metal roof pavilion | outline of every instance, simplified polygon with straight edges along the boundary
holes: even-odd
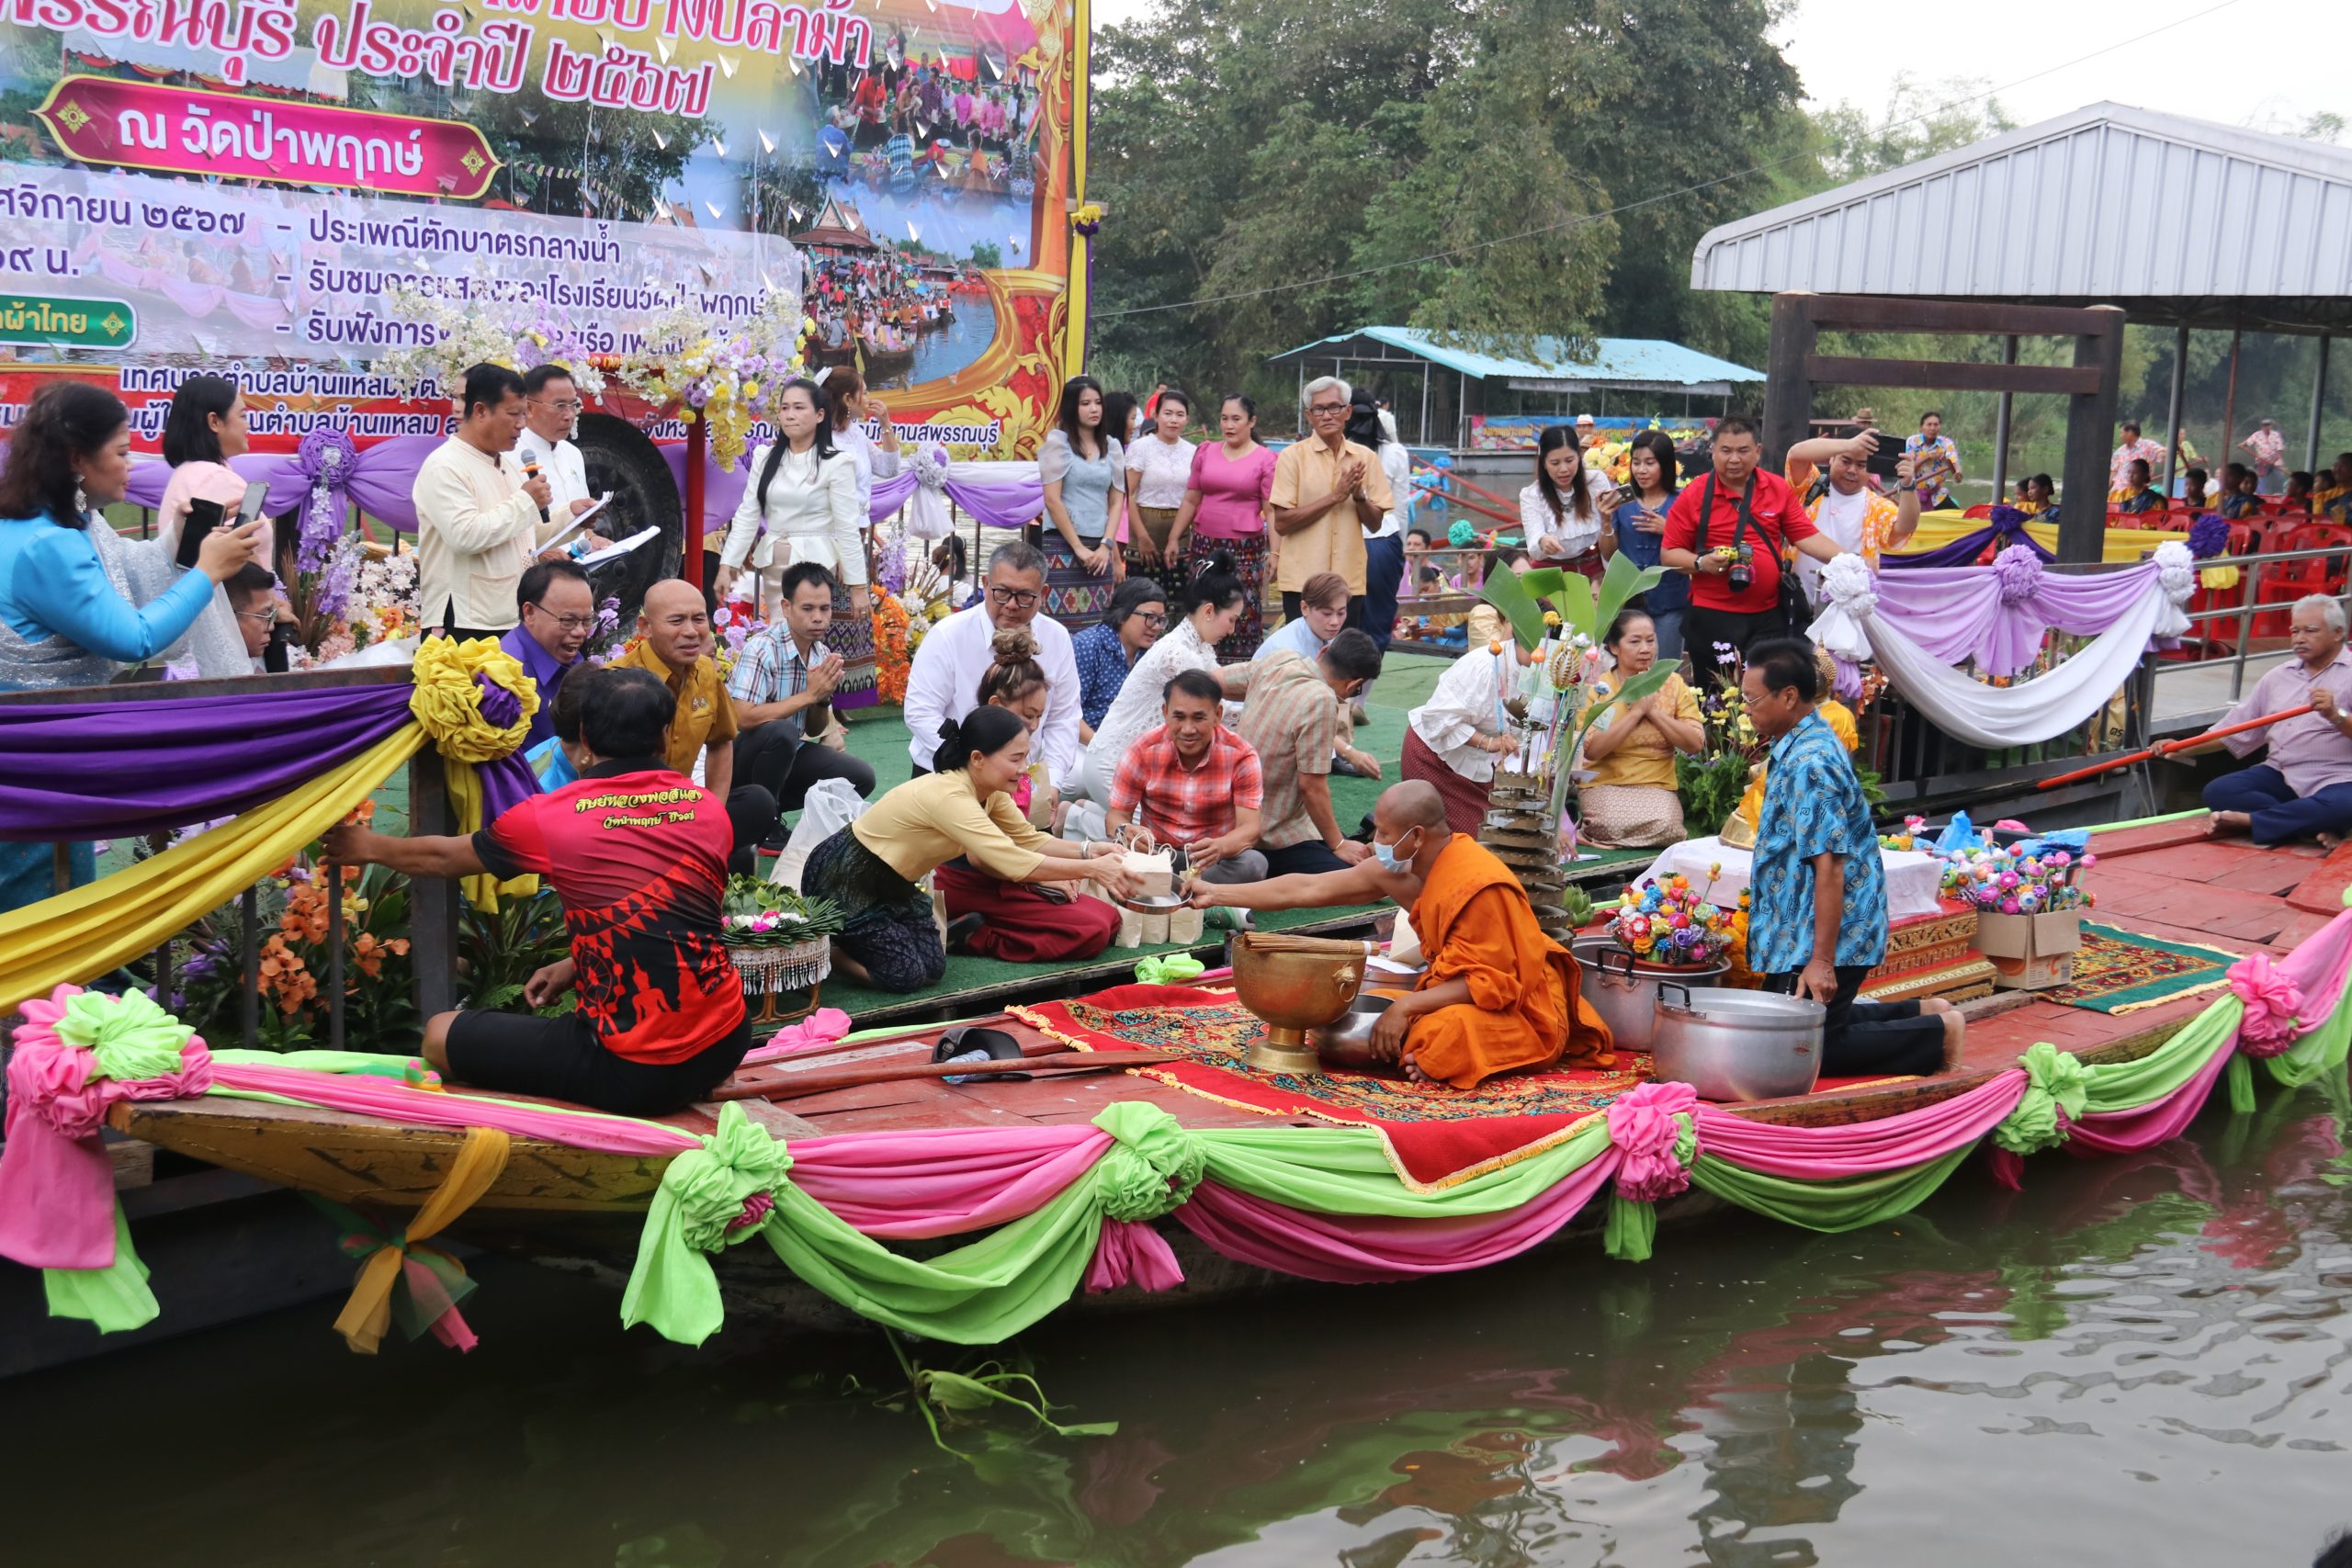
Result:
[[[2299,333],[2352,330],[2352,150],[2109,103],[2100,103],[1711,230],[1696,244],[1690,271],[1693,288],[1754,292],[1792,291],[2122,307],[2133,321]]]
[[[1418,329],[1376,325],[1329,337],[1271,357],[1270,364],[1300,358],[1309,366],[1325,359],[1366,363],[1427,361],[1480,380],[1494,380],[1529,390],[1581,391],[1599,388],[1723,395],[1736,382],[1764,380],[1764,374],[1665,340],[1596,338],[1590,355],[1570,360],[1560,339],[1544,335],[1525,342],[1521,356],[1503,358],[1439,344],[1430,333]],[[1399,355],[1383,355],[1373,345],[1399,351]]]
[[[1476,419],[1497,407],[1488,389],[1558,397],[1616,392],[1679,395],[1687,401],[1692,396],[1728,398],[1735,383],[1763,381],[1764,374],[1661,339],[1596,338],[1584,356],[1572,357],[1560,339],[1544,335],[1522,341],[1514,355],[1498,356],[1439,344],[1430,332],[1405,327],[1375,325],[1335,335],[1271,356],[1268,364],[1295,363],[1302,392],[1307,379],[1329,373],[1351,381],[1377,384],[1390,396],[1406,439],[1411,444],[1467,447]]]

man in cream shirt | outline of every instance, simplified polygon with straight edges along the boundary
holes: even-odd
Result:
[[[498,638],[518,623],[516,585],[539,548],[570,519],[549,520],[552,492],[548,478],[526,479],[513,453],[524,427],[526,408],[522,377],[503,367],[480,363],[467,370],[459,401],[459,428],[421,465],[413,483],[413,501],[418,520],[419,614],[427,630],[445,627],[459,637]]]

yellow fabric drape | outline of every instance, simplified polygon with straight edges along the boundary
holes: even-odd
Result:
[[[536,684],[518,661],[490,639],[474,639],[460,643],[447,637],[429,637],[421,642],[413,665],[414,688],[410,709],[439,749],[458,834],[469,835],[484,827],[484,796],[475,764],[508,756],[524,741],[539,704]],[[502,882],[485,874],[461,879],[466,899],[486,912],[496,913],[500,893],[526,898],[538,891],[538,877],[530,874]],[[503,730],[492,728],[481,715],[478,672],[516,694],[521,705],[515,723]]]
[[[410,1250],[461,1216],[503,1172],[508,1157],[511,1139],[503,1130],[476,1126],[466,1129],[463,1144],[447,1177],[398,1238],[389,1242],[366,1258],[351,1296],[334,1325],[354,1352],[374,1355],[390,1323],[391,1292]]]
[[[240,896],[357,808],[387,777],[427,742],[424,730],[412,723],[362,754],[223,826],[90,884],[0,916],[0,1003],[47,995],[60,983],[84,984],[156,947]]]
[[[1924,513],[1912,537],[1897,547],[1897,553],[1923,552],[1940,547],[1988,525],[1983,519],[1967,519],[1957,510]],[[2104,560],[2111,562],[2135,563],[2165,540],[2185,540],[2182,531],[2109,527],[2104,533]],[[2055,550],[2058,537],[2058,525],[2029,522],[2024,531],[2045,548]]]

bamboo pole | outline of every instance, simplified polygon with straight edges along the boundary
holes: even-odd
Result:
[[[2091,767],[2039,781],[2036,789],[2046,790],[2190,749],[2236,734],[2256,729],[2314,711],[2312,705],[2308,705],[2210,730],[2199,735],[2158,744],[2143,750],[2129,753]]]

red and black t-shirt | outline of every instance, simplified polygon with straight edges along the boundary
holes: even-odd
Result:
[[[1783,476],[1760,469],[1756,470],[1745,542],[1749,547],[1750,585],[1744,593],[1732,590],[1724,575],[1691,571],[1690,604],[1703,608],[1740,614],[1765,614],[1778,606],[1782,552],[1791,545],[1818,532]],[[1669,508],[1660,548],[1704,551],[1738,543],[1741,491],[1716,483],[1711,514],[1702,521],[1700,511],[1710,488],[1704,478],[1685,484]]]
[[[571,784],[525,800],[473,836],[484,867],[502,878],[536,873],[550,882],[563,905],[582,1012],[607,1051],[650,1065],[682,1062],[732,1032],[745,1013],[740,979],[720,937],[723,896],[733,836],[723,803],[659,762],[642,761],[603,763]]]

